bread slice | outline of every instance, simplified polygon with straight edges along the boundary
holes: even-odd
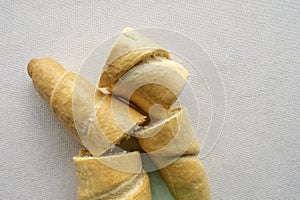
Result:
[[[178,107],[169,111],[167,118],[163,119],[148,126],[146,126],[135,132],[135,135],[138,139],[140,146],[146,151],[157,166],[159,168],[163,167],[169,164],[179,157],[185,155],[197,155],[200,149],[195,137],[192,126],[187,109],[184,107]]]
[[[163,118],[164,111],[170,109],[171,105],[176,101],[186,82],[188,73],[183,66],[176,62],[171,60],[169,53],[153,41],[137,31],[131,28],[125,28],[121,35],[115,43],[107,59],[106,64],[103,69],[98,86],[101,88],[105,88],[116,96],[119,96],[131,102],[138,107],[145,113],[157,119]],[[159,107],[155,107],[155,105],[159,105]]]
[[[169,53],[163,49],[157,44],[147,37],[137,31],[129,27],[124,29],[122,33],[112,48],[105,65],[101,75],[99,83],[99,87],[107,87],[114,83],[124,74],[138,63],[146,58],[157,55],[168,58],[170,58]]]
[[[188,72],[184,68],[183,66],[176,62],[162,57],[157,56],[148,58],[125,73],[118,81],[115,85],[108,89],[110,91],[115,95],[129,100],[143,111],[152,117],[159,119],[163,117],[165,110],[169,110],[172,105],[174,104],[181,92],[186,82],[188,76]],[[159,105],[161,108],[161,110],[157,109],[155,111],[155,105]]]
[[[127,152],[117,155],[110,155],[99,157],[92,157],[87,153],[81,150],[80,155],[73,158],[79,184],[78,193],[78,200],[85,200],[95,199],[108,200],[132,200],[134,199],[151,200],[151,192],[150,185],[147,173],[143,172],[142,164],[139,152],[125,153]]]

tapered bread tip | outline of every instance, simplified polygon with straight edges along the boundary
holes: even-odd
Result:
[[[38,60],[37,59],[34,59],[30,60],[30,61],[27,66],[27,71],[30,77],[32,78],[33,66]]]
[[[33,73],[37,67],[41,65],[41,64],[45,67],[46,65],[48,69],[49,68],[50,71],[51,65],[49,65],[49,63],[51,64],[56,63],[54,64],[58,64],[54,59],[46,57],[43,58],[37,59],[31,59],[28,64],[27,67],[27,71],[30,77],[31,77],[32,79]]]
[[[28,73],[30,77],[31,77],[35,87],[41,96],[49,103],[50,103],[50,97],[52,92],[54,88],[66,71],[60,64],[53,59],[49,58],[43,58],[39,59],[34,59],[29,62],[28,67]]]
[[[100,155],[111,147],[110,143],[117,144],[123,139],[128,137],[127,132],[133,127],[142,123],[145,121],[145,116],[141,114],[126,104],[110,95],[105,95],[97,89],[95,94],[95,88],[93,84],[74,73],[68,72],[57,62],[50,58],[43,58],[41,59],[33,59],[28,65],[29,76],[31,75],[34,86],[39,93],[49,104],[55,115],[78,141],[89,149],[93,155]],[[96,112],[96,116],[92,118],[91,113],[92,110]],[[88,131],[88,136],[83,135]],[[76,108],[76,109],[73,108],[73,102]],[[108,139],[109,141],[102,139],[104,138]],[[99,134],[100,132],[104,134]]]

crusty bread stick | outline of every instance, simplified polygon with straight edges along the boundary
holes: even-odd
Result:
[[[110,148],[111,148],[111,144],[118,144],[121,140],[130,137],[124,130],[130,130],[137,124],[143,123],[145,119],[144,116],[126,104],[113,97],[110,95],[106,95],[96,90],[92,84],[76,74],[71,72],[67,72],[61,65],[51,58],[44,58],[31,60],[28,65],[28,72],[32,79],[35,87],[39,93],[50,105],[55,115],[72,134],[75,138],[89,149],[93,155],[100,155]],[[76,109],[82,117],[77,117],[77,123],[75,126],[74,111],[72,105],[74,97],[79,105]],[[87,135],[85,138],[79,136],[77,130],[79,128],[85,133],[80,133]],[[95,116],[89,116],[91,108],[95,110]],[[80,84],[76,84],[78,92],[74,94],[74,88],[77,80]],[[92,95],[94,97],[93,101],[89,100],[92,98],[86,98]],[[122,118],[127,119],[131,119],[131,121],[120,120]],[[119,120],[116,120],[115,112],[116,114],[117,112]],[[108,143],[103,142],[108,138]],[[99,134],[100,130],[103,135]],[[131,118],[127,118],[129,114]],[[101,147],[101,142],[103,143]]]

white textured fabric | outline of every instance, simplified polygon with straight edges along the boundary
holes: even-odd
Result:
[[[75,199],[77,187],[75,172],[72,162],[72,156],[76,155],[80,146],[76,142],[53,116],[47,104],[42,100],[34,89],[26,70],[29,59],[47,56],[54,58],[68,68],[80,66],[88,55],[99,43],[118,33],[128,25],[136,28],[153,27],[166,28],[184,33],[203,46],[214,61],[223,80],[226,93],[226,120],[223,133],[215,149],[203,161],[210,181],[213,199],[300,199],[300,193],[300,66],[300,2],[296,0],[292,1],[232,1],[111,1],[33,1],[29,0],[13,1],[0,1],[0,21],[1,25],[0,36],[1,94],[0,105],[1,111],[0,120],[1,124],[0,199]],[[200,116],[203,130],[207,129],[209,110],[205,102],[201,101],[203,110]]]

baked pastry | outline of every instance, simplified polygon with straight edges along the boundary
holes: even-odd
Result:
[[[112,49],[103,70],[98,86],[106,89],[112,94],[105,94],[95,88],[91,83],[74,73],[68,72],[58,63],[51,58],[33,59],[28,65],[28,72],[33,81],[35,88],[39,93],[49,104],[56,116],[80,143],[84,145],[91,153],[82,149],[79,155],[73,158],[76,169],[79,184],[78,199],[101,199],[106,200],[123,199],[127,200],[140,199],[151,200],[151,193],[148,176],[143,170],[139,152],[131,152],[106,154],[117,145],[129,151],[139,149],[138,142],[144,151],[148,153],[150,157],[159,169],[161,174],[174,198],[178,200],[207,200],[211,199],[208,180],[203,167],[197,156],[199,152],[199,146],[196,141],[187,110],[183,107],[171,108],[184,86],[189,73],[179,63],[172,61],[168,52],[145,36],[130,28],[126,28]],[[135,105],[134,109],[119,99],[123,98]],[[146,115],[153,120],[146,126]],[[137,139],[131,137],[128,133],[136,135]],[[116,168],[111,166],[122,166],[126,168]]]
[[[191,199],[196,200],[208,200],[211,198],[207,176],[202,165],[196,156],[199,154],[199,146],[196,142],[187,110],[181,107],[173,109],[171,107],[185,85],[188,73],[179,63],[172,61],[166,50],[161,51],[162,48],[145,36],[130,28],[126,28],[116,42],[112,49],[102,73],[99,84],[100,87],[105,87],[115,95],[120,96],[131,102],[141,109],[141,110],[155,119],[149,125],[136,130],[134,135],[138,138],[139,143],[143,150],[146,151],[157,167],[165,181],[174,198],[181,200]],[[166,110],[165,114],[163,109],[157,109],[151,110],[156,104],[160,105]],[[158,49],[160,53],[155,54]]]
[[[159,169],[173,162],[179,157],[185,155],[197,155],[200,149],[195,137],[191,124],[188,112],[185,107],[177,107],[177,108],[170,110],[167,117],[158,121],[147,126],[142,127],[136,131],[134,135],[138,138],[139,143],[143,150],[147,153]]]
[[[61,65],[51,58],[43,58],[41,59],[34,59],[29,62],[28,67],[28,72],[33,81],[34,86],[39,93],[50,105],[55,115],[78,141],[82,143],[95,156],[101,155],[108,149],[112,148],[112,144],[116,144],[131,137],[126,133],[137,125],[145,122],[145,116],[141,114],[121,101],[108,94],[104,94],[98,90],[88,81],[74,73],[66,71]],[[72,106],[74,98],[76,101],[76,110]],[[74,92],[75,84],[77,92]],[[118,120],[116,120],[116,113],[118,116]],[[77,115],[73,114],[76,111]]]
[[[170,109],[171,105],[175,102],[182,89],[187,79],[188,73],[180,64],[170,59],[169,53],[157,44],[139,32],[131,28],[125,28],[120,36],[112,48],[102,72],[99,83],[99,87],[104,87],[115,95],[129,100],[147,114],[149,114],[153,117],[160,118],[164,116],[164,109]],[[161,105],[162,107],[151,107],[154,105]],[[149,110],[152,108],[157,108],[153,110]]]
[[[152,200],[149,179],[147,173],[143,171],[141,159],[139,152],[124,153],[117,155],[109,155],[98,157],[91,157],[88,152],[82,149],[81,149],[78,156],[73,157],[73,161],[75,166],[79,185],[78,188],[78,200],[89,200],[93,199],[102,200]],[[121,171],[111,166],[123,166]]]
[[[171,193],[176,200],[207,200],[211,199],[208,179],[205,173],[205,171],[199,159],[196,157],[199,152],[199,146],[195,138],[187,109],[183,107],[179,107],[169,111],[168,117],[153,124],[142,128],[136,132],[136,135],[142,148],[146,151],[159,170]]]

